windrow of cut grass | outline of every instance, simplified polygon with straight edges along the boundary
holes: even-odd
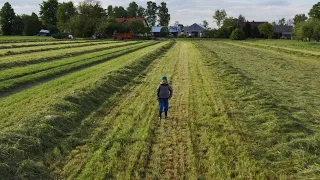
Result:
[[[33,42],[50,41],[58,41],[50,36],[45,36],[47,37],[41,36],[0,36],[0,44],[15,42]],[[65,41],[63,40],[57,40],[60,41]]]
[[[10,49],[26,47],[43,46],[53,45],[62,44],[67,44],[80,43],[87,42],[87,41],[81,40],[76,40],[72,41],[59,41],[37,42],[26,42],[14,43],[10,43],[0,44],[0,49]],[[96,42],[94,41],[89,41],[90,42]]]
[[[112,43],[99,44],[95,45],[87,46],[79,48],[78,47],[70,48],[66,49],[54,50],[24,54],[14,55],[6,57],[2,57],[0,60],[0,69],[12,68],[12,67],[29,65],[30,64],[34,64],[47,61],[58,60],[63,58],[75,56],[98,51],[105,50],[109,48],[111,48],[115,46],[121,46],[132,43],[138,43],[135,41],[131,41],[133,42]]]
[[[251,41],[248,41],[257,44],[270,45],[284,47],[292,48],[297,49],[304,49],[308,50],[315,51],[320,49],[320,43],[316,42],[305,42],[294,40],[255,40]]]
[[[305,49],[297,47],[288,47],[277,45],[273,45],[260,43],[256,43],[248,41],[249,42],[245,41],[243,42],[239,42],[236,44],[243,44],[243,45],[257,48],[266,49],[276,51],[281,53],[296,54],[294,55],[305,56],[309,56],[318,58],[320,57],[320,53],[319,49]],[[232,42],[227,42],[230,43]]]
[[[0,175],[1,179],[55,179],[50,174],[43,161],[60,149],[67,148],[62,146],[61,142],[68,137],[70,133],[77,130],[82,120],[114,94],[118,92],[138,75],[158,56],[162,54],[166,48],[169,48],[171,43],[167,42],[163,42],[128,54],[89,68],[63,77],[10,96],[6,98],[2,98],[0,104],[1,127],[0,138],[0,155],[3,163],[0,166]],[[73,147],[79,143],[71,138],[67,145]],[[15,111],[16,107],[21,111]],[[14,140],[19,138],[19,142]],[[57,149],[53,149],[60,145]]]
[[[55,50],[56,51],[60,49],[75,48],[77,47],[78,48],[86,46],[90,46],[95,45],[112,43],[116,43],[116,41],[112,41],[108,42],[104,41],[105,42],[99,41],[92,42],[88,41],[83,41],[85,42],[61,44],[50,45],[29,47],[24,47],[12,49],[0,49],[0,57],[6,56],[7,57],[11,55],[25,54],[30,53],[45,51]]]
[[[51,80],[58,77],[62,75],[66,75],[67,73],[71,73],[77,70],[92,66],[126,54],[140,49],[151,45],[157,42],[145,42],[147,43],[133,44],[127,44],[127,46],[119,47],[97,52],[69,58],[62,59],[58,61],[49,62],[32,65],[24,67],[20,67],[6,70],[0,72],[0,77],[3,72],[5,78],[6,77],[11,76],[9,79],[2,81],[0,79],[0,93],[7,93],[18,88],[20,89],[24,86],[36,83],[40,80]],[[16,75],[13,79],[11,75]]]
[[[243,48],[219,42],[202,42],[195,43],[202,57],[202,61],[207,68],[201,68],[200,73],[208,73],[207,78],[211,76],[212,82],[207,83],[199,82],[198,84],[211,86],[213,90],[206,92],[202,95],[203,99],[198,101],[194,99],[192,103],[200,107],[190,111],[197,117],[203,117],[206,112],[208,118],[199,119],[192,124],[195,134],[193,138],[197,154],[198,164],[200,165],[199,172],[204,172],[206,177],[214,177],[220,179],[312,179],[317,179],[320,175],[319,167],[320,161],[320,137],[318,120],[319,114],[315,107],[319,107],[315,101],[307,102],[297,102],[301,97],[299,85],[306,84],[299,81],[298,76],[307,74],[295,64],[300,62],[300,66],[307,67],[303,62],[277,57],[253,50],[243,51]],[[306,96],[310,98],[317,94],[309,85],[310,90],[305,89]],[[278,64],[280,59],[286,63],[287,67],[278,72]],[[206,107],[209,102],[215,102],[216,106]],[[284,87],[289,83],[295,83],[295,86]],[[288,73],[296,74],[296,76],[287,77]],[[319,71],[314,68],[313,73]],[[211,163],[216,165],[210,168]],[[312,84],[316,86],[320,84]]]
[[[116,102],[111,105],[107,102],[96,112],[87,118],[82,126],[77,133],[71,137],[79,140],[79,145],[74,147],[65,156],[62,150],[53,157],[49,163],[53,169],[58,179],[158,179],[173,179],[178,178],[195,179],[193,163],[191,140],[187,138],[190,134],[186,120],[188,115],[187,113],[188,89],[188,62],[191,58],[188,55],[189,50],[185,43],[179,42],[163,56],[158,58],[152,63],[144,76],[140,77],[136,79],[134,88],[129,87],[129,91],[120,96],[115,96]],[[170,118],[167,122],[156,120],[157,111],[156,110],[157,102],[155,98],[155,89],[159,82],[159,78],[165,73],[175,89],[176,94],[170,102],[172,105],[169,114]]]

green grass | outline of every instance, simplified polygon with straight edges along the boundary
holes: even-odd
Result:
[[[0,118],[4,123],[1,123],[2,130],[0,137],[1,147],[1,155],[8,154],[0,157],[5,160],[3,166],[7,173],[2,177],[7,178],[14,175],[15,179],[37,177],[48,178],[43,162],[37,162],[37,159],[43,158],[46,152],[58,144],[70,131],[74,131],[79,124],[79,120],[84,117],[98,106],[106,98],[119,90],[141,71],[128,70],[129,67],[134,67],[135,69],[144,68],[152,59],[150,55],[168,43],[160,43],[114,59],[85,70],[74,73],[10,96],[11,97],[1,99]],[[12,144],[14,138],[22,138],[19,142]],[[26,157],[30,157],[28,161],[22,160]],[[17,107],[21,111],[14,111]],[[11,118],[7,119],[9,113]],[[20,156],[16,157],[17,152]],[[28,143],[28,147],[24,146]],[[21,172],[17,172],[20,168]],[[23,108],[28,106],[28,109]]]
[[[56,41],[55,39],[50,36],[43,37],[41,36],[0,36],[0,44],[10,42],[30,42],[47,41]]]
[[[54,50],[56,51],[60,49],[65,49],[79,47],[77,48],[83,47],[87,47],[92,45],[105,44],[107,43],[105,42],[97,42],[83,41],[85,42],[71,43],[67,43],[50,45],[29,47],[25,47],[10,49],[0,49],[0,57],[3,56],[7,56],[19,54],[34,53],[32,52],[47,51]],[[114,42],[109,42],[112,43]]]
[[[8,90],[7,95],[0,96],[0,179],[320,179],[320,110],[320,63],[316,44],[293,41],[260,40],[240,41],[197,39],[185,39],[174,42],[138,42],[91,46],[84,48],[70,48],[66,50],[57,50],[63,55],[57,55],[50,51],[45,52],[35,52],[10,56],[21,57],[18,61],[0,71],[0,84],[16,82],[18,87]],[[155,98],[155,89],[163,75],[167,76],[175,93],[170,101],[169,120],[157,121],[157,102]],[[35,57],[22,58],[30,54]]]
[[[120,46],[124,44],[126,44],[126,42],[120,43],[109,43],[107,42],[103,44],[92,45],[78,48],[78,47],[64,49],[45,51],[23,54],[14,55],[3,57],[0,60],[0,68],[8,68],[18,66],[23,66],[29,64],[34,64],[36,63],[49,61],[56,60],[67,57],[93,52],[106,49],[111,48],[115,46]],[[127,42],[130,43],[137,43],[135,42]]]
[[[83,68],[89,67],[106,61],[128,53],[132,52],[150,45],[156,42],[150,42],[148,43],[142,43],[138,45],[134,44],[127,44],[128,46],[121,47],[117,48],[117,47],[103,51],[96,52],[70,58],[67,58],[56,61],[45,63],[41,63],[20,68],[14,68],[2,71],[0,74],[3,78],[7,78],[3,81],[0,81],[0,92],[6,92],[11,91],[17,88],[21,88],[22,85],[27,85],[31,83],[35,83],[40,80],[57,77],[57,76]]]
[[[43,46],[53,45],[62,44],[68,44],[79,43],[88,42],[86,41],[82,41],[76,40],[78,41],[56,41],[40,42],[28,42],[12,43],[6,43],[0,44],[0,49],[6,49],[17,48],[26,47]]]
[[[215,153],[204,157],[206,160],[214,155],[219,159],[219,152],[221,160],[216,160],[215,163],[223,160],[217,172],[213,177],[237,177],[247,179],[265,178],[274,179],[289,179],[314,178],[319,177],[319,132],[319,126],[315,124],[320,117],[318,109],[320,104],[313,99],[319,97],[319,80],[315,75],[319,73],[319,67],[310,66],[309,62],[314,60],[299,61],[286,58],[285,54],[281,57],[255,49],[233,46],[220,42],[202,42],[198,49],[207,56],[204,61],[213,71],[212,75],[216,81],[212,82],[221,94],[214,97],[224,97],[222,101],[225,105],[220,105],[215,109],[224,107],[228,109],[212,114],[216,121],[202,123],[200,127],[211,127],[211,131],[206,130],[209,135],[216,134],[214,144],[201,145],[207,148],[206,151]],[[223,145],[222,149],[218,152],[214,147]],[[199,133],[206,132],[204,129],[200,129]],[[232,162],[232,164],[225,164],[225,162]],[[207,172],[216,172],[212,169]],[[203,141],[207,142],[205,136]]]

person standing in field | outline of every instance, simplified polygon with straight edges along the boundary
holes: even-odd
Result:
[[[156,91],[156,96],[159,103],[158,109],[159,111],[159,115],[158,119],[161,120],[162,116],[162,112],[166,113],[165,114],[164,118],[167,119],[168,115],[169,101],[171,98],[173,94],[173,92],[172,88],[168,83],[166,75],[161,78],[161,82]]]

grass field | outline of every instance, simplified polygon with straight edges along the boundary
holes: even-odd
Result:
[[[0,179],[320,179],[320,62],[318,49],[320,45],[293,41],[244,41],[209,40],[143,41],[118,42],[110,41],[59,41],[41,42],[42,46],[32,45],[33,39],[17,40],[0,45]],[[174,95],[170,102],[169,120],[157,120],[157,102],[155,98],[155,90],[163,74],[167,76],[174,90]]]

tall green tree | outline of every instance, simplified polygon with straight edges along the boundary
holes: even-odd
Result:
[[[242,15],[240,14],[238,18],[239,21],[241,22],[245,22],[246,20],[246,18]]]
[[[146,30],[146,29],[143,22],[139,20],[134,20],[130,22],[129,25],[132,33],[134,33],[136,35],[141,35],[145,34]]]
[[[70,19],[71,17],[75,15],[76,11],[76,9],[72,1],[68,2],[63,2],[63,3],[59,5],[57,12],[57,25],[60,31],[65,31],[66,29],[66,24]]]
[[[111,5],[109,5],[107,9],[107,15],[109,19],[114,19],[115,18],[114,13],[113,6]]]
[[[77,11],[78,9],[78,14],[72,17],[67,24],[67,30],[70,31],[77,36],[84,37],[91,37],[96,31],[102,20],[107,17],[107,15],[104,9],[101,5],[99,1],[89,0],[91,1],[85,1],[80,3],[78,6]]]
[[[135,3],[137,2],[132,1],[129,5],[127,9],[127,16],[131,18],[136,18],[138,16],[138,12],[139,6]]]
[[[252,31],[250,23],[246,22],[243,27],[242,29],[245,34],[245,38],[247,38],[251,37],[251,33]]]
[[[286,25],[286,22],[285,18],[283,18],[279,20],[278,25],[282,26]]]
[[[164,2],[162,2],[158,8],[158,9],[159,25],[162,26],[168,26],[170,21],[170,16],[167,6],[168,5]]]
[[[1,9],[0,14],[0,18],[1,30],[4,36],[5,35],[11,35],[13,34],[14,24],[15,14],[14,10],[9,2],[6,2],[2,8]]]
[[[127,12],[123,6],[118,6],[120,7],[116,6],[113,8],[114,12],[114,17],[117,18],[123,18],[127,17]]]
[[[313,5],[312,9],[309,11],[309,16],[312,18],[316,18],[320,19],[320,2],[316,3],[318,4]]]
[[[137,13],[138,17],[145,17],[146,13],[146,9],[141,6],[139,6],[138,11]]]
[[[271,39],[273,34],[274,28],[270,23],[267,22],[259,26],[259,31],[268,38]]]
[[[227,16],[227,14],[225,10],[218,10],[220,9],[216,10],[214,15],[213,16],[213,17],[219,28],[221,27],[221,24]]]
[[[149,25],[154,26],[155,26],[155,25],[157,21],[157,12],[158,8],[155,2],[149,1],[147,2],[146,17],[147,21]]]
[[[14,19],[13,26],[14,24],[13,29],[13,34],[16,35],[23,35],[24,24],[22,19],[21,16],[17,15],[16,15]]]
[[[41,22],[39,21],[39,17],[34,12],[30,15],[32,16],[28,15],[25,14],[21,16],[22,20],[24,24],[23,34],[28,36],[32,36],[37,34],[40,31],[41,27]]]
[[[298,14],[296,15],[295,15],[294,19],[293,17],[294,25],[295,25],[301,22],[303,22],[307,20],[309,18],[305,16],[307,15],[303,14]]]
[[[207,21],[205,19],[203,22],[203,26],[207,28],[208,28],[208,24],[209,25]]]
[[[44,26],[45,27],[52,32],[56,32],[58,31],[57,24],[57,15],[58,7],[59,5],[58,0],[46,0],[48,1],[43,1],[41,5],[40,3],[40,17],[42,22]]]

